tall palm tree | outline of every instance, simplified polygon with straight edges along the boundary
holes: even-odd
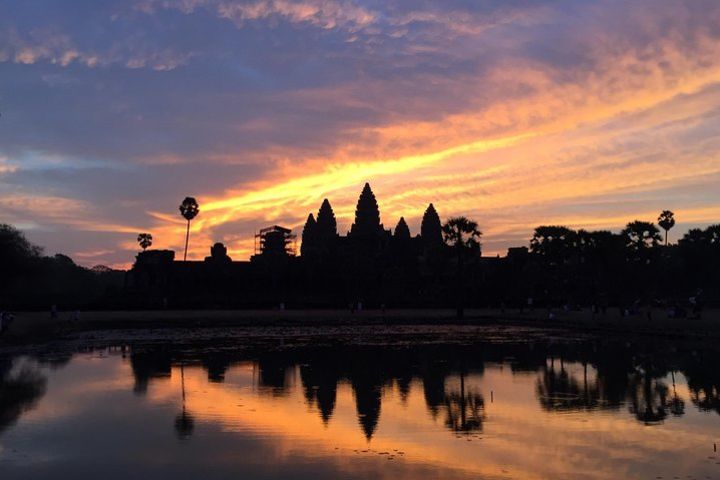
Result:
[[[445,243],[453,249],[457,257],[457,296],[458,300],[457,311],[458,318],[462,318],[464,313],[463,298],[463,277],[465,258],[468,253],[475,252],[480,253],[480,238],[482,233],[478,228],[477,223],[463,216],[450,218],[442,227],[442,230]]]
[[[669,230],[673,228],[675,224],[674,213],[669,210],[665,210],[661,212],[658,218],[658,224],[665,232],[665,247],[668,243],[668,234]]]
[[[139,244],[143,251],[143,252],[152,245],[152,242],[153,238],[151,234],[147,233],[140,233],[137,238],[137,240]]]
[[[199,207],[198,203],[195,198],[191,197],[186,197],[182,202],[179,207],[181,214],[187,221],[186,241],[185,243],[184,262],[187,258],[187,253],[189,240],[190,222],[198,215],[199,211]]]

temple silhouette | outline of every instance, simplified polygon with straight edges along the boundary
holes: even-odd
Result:
[[[445,287],[453,273],[453,258],[443,240],[440,216],[431,202],[425,210],[419,234],[412,236],[405,219],[400,216],[394,229],[388,229],[383,225],[377,201],[370,185],[366,182],[358,199],[354,221],[346,235],[339,234],[336,219],[329,199],[323,201],[316,215],[310,212],[302,230],[300,252],[297,251],[297,240],[291,229],[275,225],[260,230],[255,236],[255,252],[249,261],[232,261],[222,243],[215,243],[204,261],[177,261],[172,250],[151,250],[140,252],[133,267],[128,273],[127,288],[157,303],[159,297],[172,299],[174,306],[198,304],[225,306],[247,306],[289,305],[306,307],[329,306],[335,307],[360,306],[374,307],[416,304],[423,298],[423,305],[443,305],[451,295]],[[482,261],[479,254],[474,262]],[[484,261],[495,261],[495,257]]]
[[[452,222],[444,223],[432,202],[423,213],[419,234],[413,235],[403,217],[398,218],[393,229],[386,228],[370,184],[365,184],[358,198],[354,220],[348,232],[341,234],[329,199],[323,200],[316,214],[310,212],[302,229],[299,252],[295,232],[278,224],[261,229],[255,236],[255,251],[249,261],[232,261],[222,243],[215,243],[204,261],[178,261],[171,250],[147,250],[139,253],[131,270],[126,274],[124,288],[118,301],[125,308],[342,308],[457,308],[459,318],[463,308],[533,309],[538,308],[576,310],[589,307],[605,316],[609,308],[617,308],[621,315],[649,315],[650,306],[661,306],[674,317],[699,317],[703,306],[720,302],[720,282],[716,273],[720,265],[720,225],[691,229],[675,244],[667,245],[667,232],[674,224],[673,212],[663,210],[657,225],[666,230],[665,244],[658,228],[651,222],[637,220],[629,222],[621,232],[577,230],[558,225],[536,226],[527,246],[510,247],[505,256],[483,256],[477,229],[475,241],[460,249],[452,242]],[[451,221],[464,221],[475,228],[475,223],[461,216]]]

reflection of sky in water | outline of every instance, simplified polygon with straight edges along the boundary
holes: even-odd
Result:
[[[408,373],[380,378],[362,368],[352,375],[327,374],[340,371],[328,364],[234,361],[220,367],[209,362],[186,362],[155,357],[143,363],[113,352],[76,355],[66,365],[51,367],[24,359],[7,368],[0,400],[4,430],[0,431],[0,470],[3,478],[222,478],[232,476],[260,478],[586,478],[668,478],[679,477],[718,478],[720,457],[713,453],[720,425],[718,413],[698,410],[683,373],[662,376],[627,374],[618,405],[613,387],[595,366],[549,360],[535,369],[514,369],[507,363],[490,362],[467,369],[447,369],[439,376]],[[43,383],[44,392],[8,408],[7,391],[28,392],[26,384],[9,382],[24,375]]]

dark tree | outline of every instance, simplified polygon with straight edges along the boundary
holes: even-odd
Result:
[[[577,241],[577,232],[564,226],[540,226],[536,228],[530,243],[530,249],[531,253],[541,256],[550,264],[563,264],[569,261],[575,249]]]
[[[191,197],[186,197],[182,202],[179,208],[181,214],[187,221],[186,239],[185,243],[184,260],[185,262],[187,259],[187,253],[189,240],[190,224],[191,220],[197,216],[199,212],[199,207],[198,203],[195,198]]]
[[[457,310],[458,319],[464,316],[464,308],[463,304],[464,300],[464,268],[466,261],[466,257],[472,254],[479,257],[480,253],[480,239],[482,232],[478,230],[477,223],[465,217],[461,216],[451,218],[443,225],[442,230],[445,243],[452,248],[455,254],[457,262],[457,297],[458,301]]]
[[[626,248],[628,252],[628,258],[632,260],[646,263],[650,262],[654,247],[658,246],[661,240],[660,234],[658,229],[653,223],[636,220],[627,224],[626,228],[620,233],[624,238]]]
[[[661,212],[658,218],[658,224],[665,232],[665,246],[669,245],[668,244],[668,233],[670,229],[672,229],[675,225],[674,213],[669,210],[665,210]]]
[[[0,262],[4,277],[13,277],[23,271],[40,258],[42,254],[42,250],[28,241],[22,232],[12,226],[4,224],[0,224]]]
[[[147,233],[140,233],[137,238],[137,240],[139,244],[143,251],[144,251],[152,245],[153,238],[151,234]]]

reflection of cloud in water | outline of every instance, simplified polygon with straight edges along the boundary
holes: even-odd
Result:
[[[208,359],[200,353],[166,348],[133,352],[129,359],[76,357],[63,369],[51,372],[50,389],[40,409],[46,412],[13,432],[27,437],[37,452],[75,454],[74,448],[112,450],[115,465],[123,465],[120,455],[142,459],[141,467],[177,461],[174,471],[188,477],[190,463],[201,473],[210,464],[225,472],[240,468],[260,474],[311,470],[318,479],[355,476],[395,478],[432,473],[443,478],[467,476],[537,478],[585,476],[589,478],[630,477],[662,471],[698,473],[698,455],[716,432],[720,417],[704,415],[696,408],[687,408],[680,418],[667,415],[663,425],[643,425],[648,397],[654,413],[663,405],[667,414],[695,395],[684,374],[675,373],[675,389],[664,364],[638,364],[633,355],[591,353],[601,350],[582,348],[550,354],[539,345],[527,352],[520,346],[467,349],[455,346],[447,350],[399,348],[283,349],[263,353],[257,363],[258,353],[217,354]],[[671,363],[694,377],[694,384],[709,389],[715,384],[712,376],[699,369],[703,358],[679,356]],[[192,448],[192,457],[178,459],[179,448]],[[398,452],[391,463],[378,452]],[[522,369],[503,359],[522,359]],[[34,424],[59,427],[35,431]],[[92,435],[98,445],[87,446],[87,435]],[[113,436],[97,436],[97,431],[113,431]],[[72,412],[54,406],[72,404]],[[627,411],[636,404],[642,415]],[[140,383],[143,395],[133,394]],[[449,436],[450,431],[468,433]],[[96,388],[104,383],[113,388]]]

